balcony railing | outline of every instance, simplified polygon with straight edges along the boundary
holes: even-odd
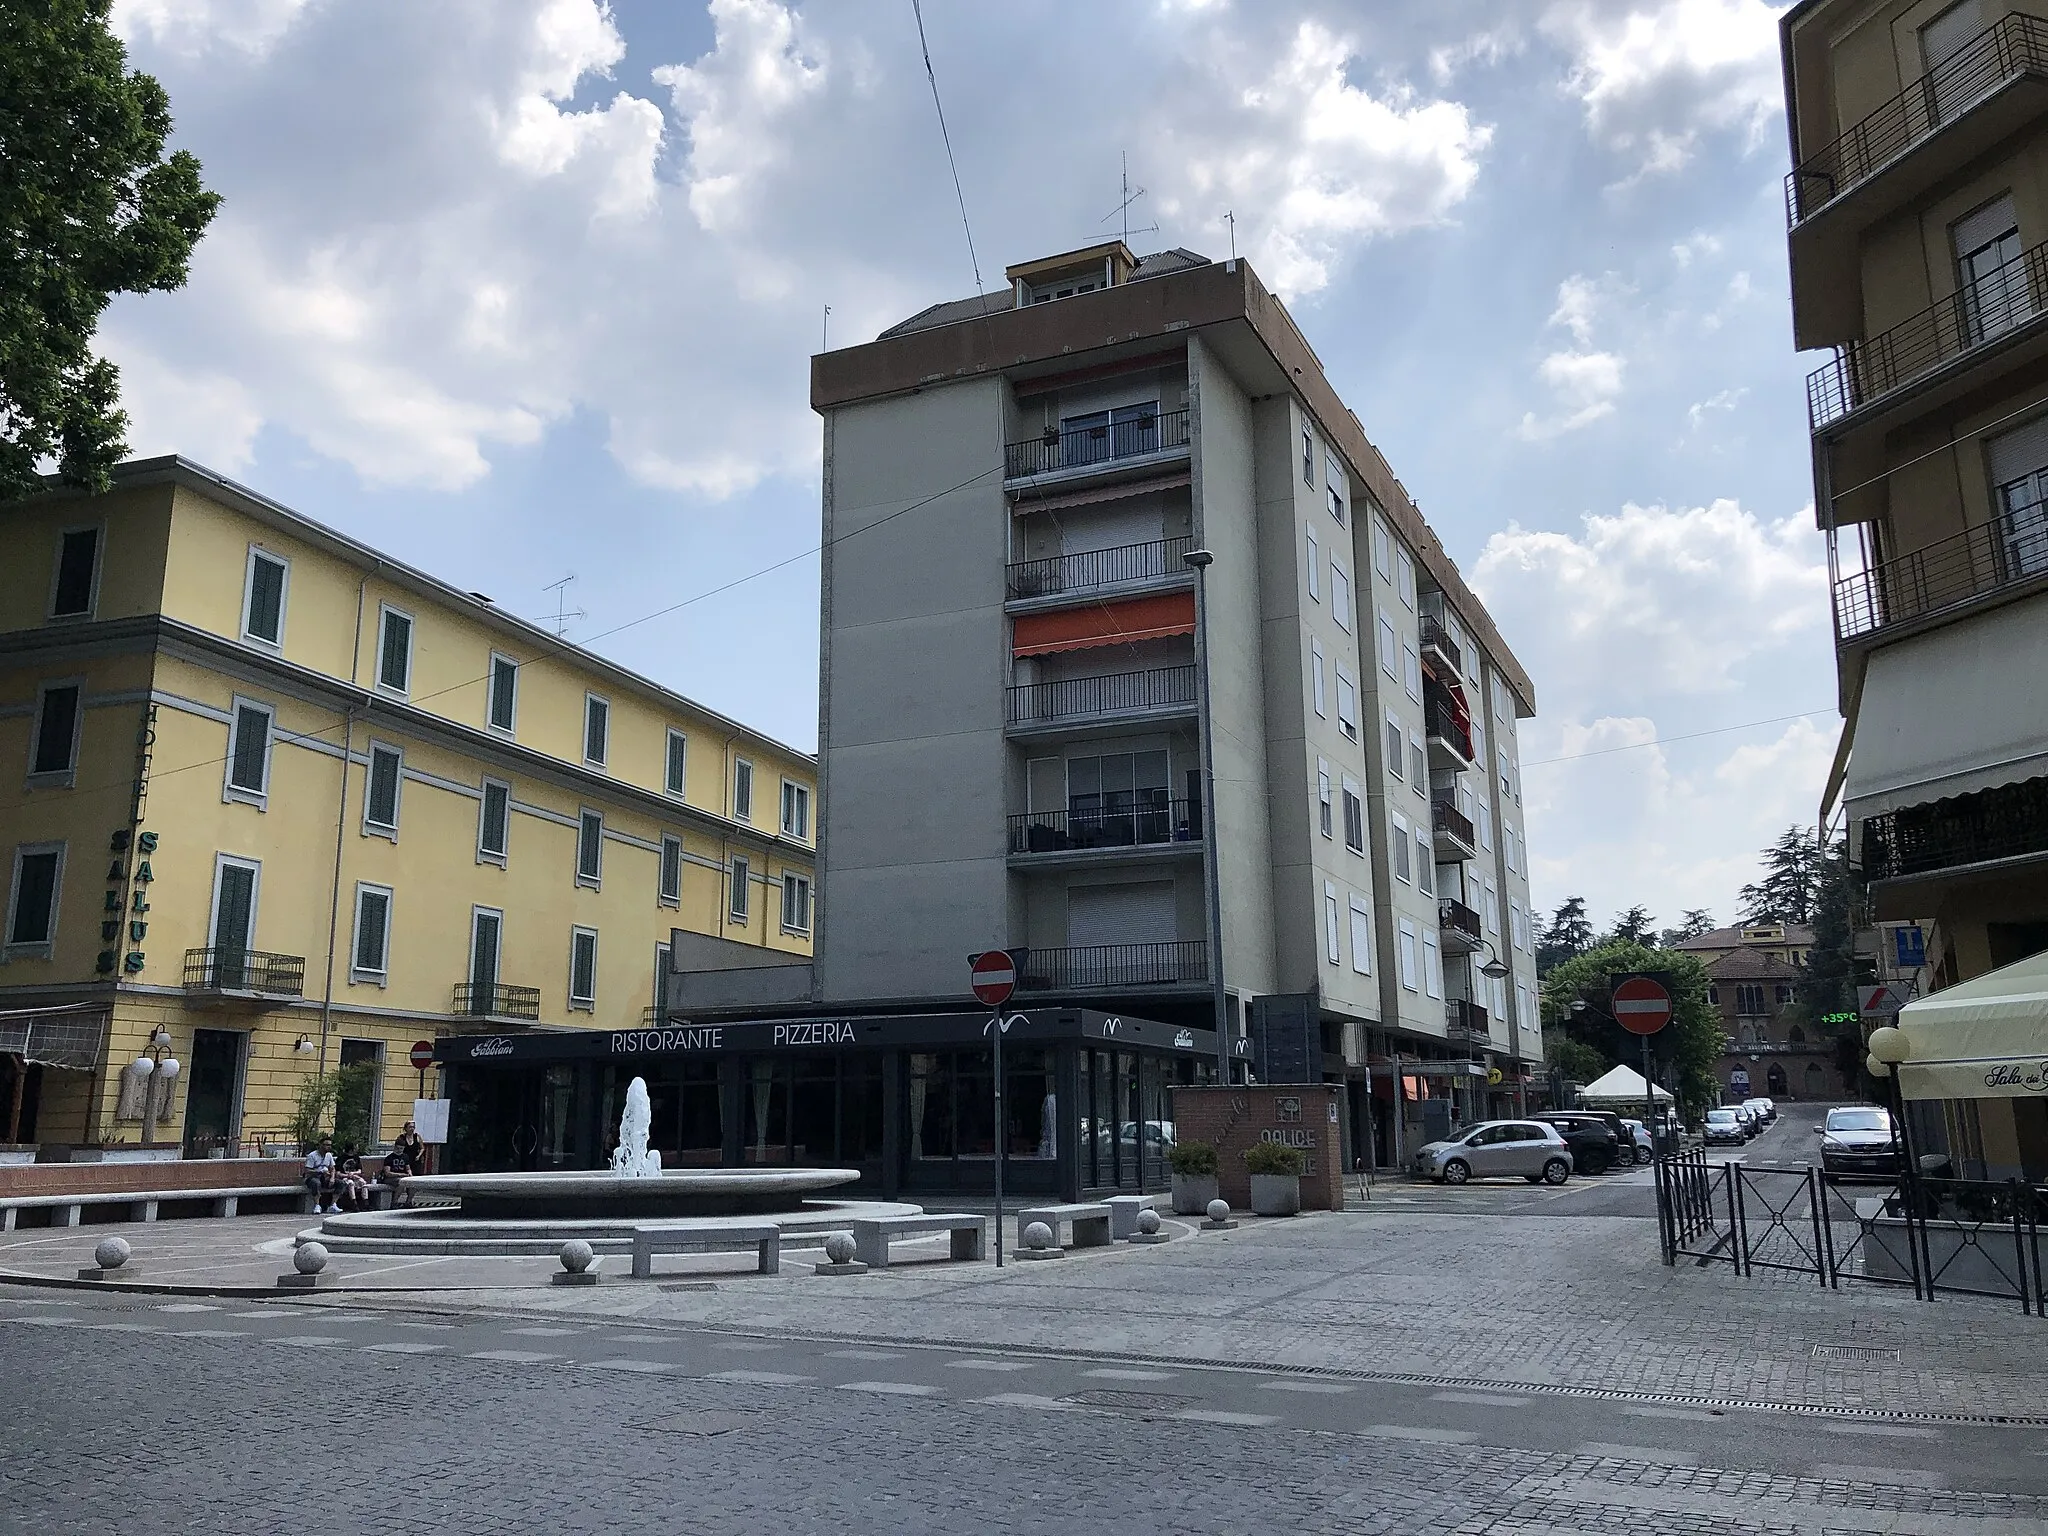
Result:
[[[2048,574],[2048,505],[2036,503],[1837,581],[1833,596],[1837,642],[1851,640],[1992,594],[2000,589]]]
[[[1013,479],[1107,464],[1118,460],[1145,457],[1188,445],[1188,411],[1184,410],[1149,414],[1079,427],[1049,428],[1040,436],[1006,445],[1006,477]]]
[[[1997,88],[2022,75],[2048,73],[2048,24],[2033,16],[2017,13],[2008,15],[1801,164],[1785,180],[1788,225],[1794,227],[1957,118]]]
[[[463,1015],[537,1021],[540,1014],[540,992],[538,988],[498,984],[458,984],[453,991],[453,1012]]]
[[[303,997],[305,960],[298,956],[229,948],[187,949],[184,959],[184,986],[189,989],[245,992],[284,997]]]
[[[1454,898],[1440,897],[1438,901],[1438,926],[1445,951],[1449,953],[1469,953],[1479,949],[1483,943],[1479,913]]]
[[[1007,691],[1007,720],[1010,725],[1046,724],[1193,705],[1197,698],[1195,666],[1191,664],[1128,673],[1065,679],[1010,686]]]
[[[1473,822],[1446,799],[1433,799],[1431,813],[1433,834],[1438,842],[1448,841],[1456,845],[1462,856],[1470,857],[1477,846]]]
[[[1011,599],[1052,596],[1192,574],[1182,557],[1192,548],[1192,538],[1184,535],[1160,540],[1013,563],[1007,567],[1007,594]]]
[[[1953,295],[1868,340],[1850,343],[1835,360],[1808,376],[1809,426],[1815,431],[1918,378],[1978,345],[2009,333],[2043,313],[2048,301],[2048,243],[2023,252],[1999,267],[1982,273]]]
[[[1208,975],[1206,942],[1191,940],[1096,946],[1033,948],[1029,952],[1017,981],[1020,989],[1030,991],[1104,989],[1206,982]]]
[[[1435,649],[1455,676],[1462,670],[1462,654],[1460,646],[1451,637],[1446,627],[1435,617],[1424,613],[1420,620],[1420,639],[1425,650]]]
[[[1203,836],[1200,801],[1166,799],[1162,793],[1158,799],[1122,808],[1033,812],[1009,817],[1009,851],[1013,854],[1051,853],[1199,842]]]
[[[1875,881],[1931,873],[2020,856],[2048,853],[2048,778],[2035,778],[1925,805],[1906,807],[1861,822],[1863,872],[1866,880]]]
[[[1466,764],[1474,762],[1474,753],[1468,728],[1460,720],[1447,700],[1435,695],[1433,690],[1426,690],[1425,709],[1426,736],[1433,742],[1441,741]]]
[[[1451,1040],[1461,1042],[1484,1042],[1490,1039],[1489,1013],[1483,1006],[1469,1000],[1451,998],[1446,1005],[1447,1032]]]

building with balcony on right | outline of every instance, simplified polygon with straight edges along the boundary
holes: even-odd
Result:
[[[1926,927],[1934,986],[1964,981],[2048,947],[2048,18],[2002,0],[1804,0],[1780,20],[1793,167],[1785,185],[1795,345],[1835,353],[1807,382],[1816,511],[1828,545],[1843,735],[1821,808],[1825,823],[1839,798],[1876,921],[1917,920]],[[2048,1160],[2048,1103],[1988,1098],[1950,1102],[1924,1119],[1928,1133],[2013,1172]]]

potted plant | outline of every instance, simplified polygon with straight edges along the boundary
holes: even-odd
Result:
[[[1219,1197],[1218,1162],[1215,1146],[1202,1141],[1190,1140],[1177,1143],[1169,1152],[1173,1212],[1183,1215],[1199,1215],[1205,1213],[1209,1203]]]
[[[1260,1141],[1242,1154],[1250,1177],[1251,1207],[1254,1214],[1271,1216],[1298,1214],[1301,1208],[1300,1179],[1305,1167],[1305,1155],[1298,1149],[1273,1142]]]

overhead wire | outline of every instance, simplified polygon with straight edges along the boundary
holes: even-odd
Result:
[[[1519,765],[1524,769],[1661,746],[1773,724],[1806,719],[1833,712],[1830,707],[1672,736],[1654,738],[1650,740],[1527,762]]]

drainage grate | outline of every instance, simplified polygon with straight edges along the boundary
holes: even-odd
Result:
[[[680,1282],[661,1284],[657,1288],[664,1292],[702,1292],[715,1291],[719,1288],[715,1282],[705,1281]]]
[[[1900,1350],[1877,1347],[1835,1344],[1814,1344],[1811,1350],[1811,1357],[1815,1359],[1865,1363],[1898,1363],[1901,1357]]]
[[[1183,1395],[1108,1389],[1093,1389],[1070,1394],[1060,1399],[1063,1403],[1137,1413],[1161,1413],[1178,1411],[1197,1399]]]

